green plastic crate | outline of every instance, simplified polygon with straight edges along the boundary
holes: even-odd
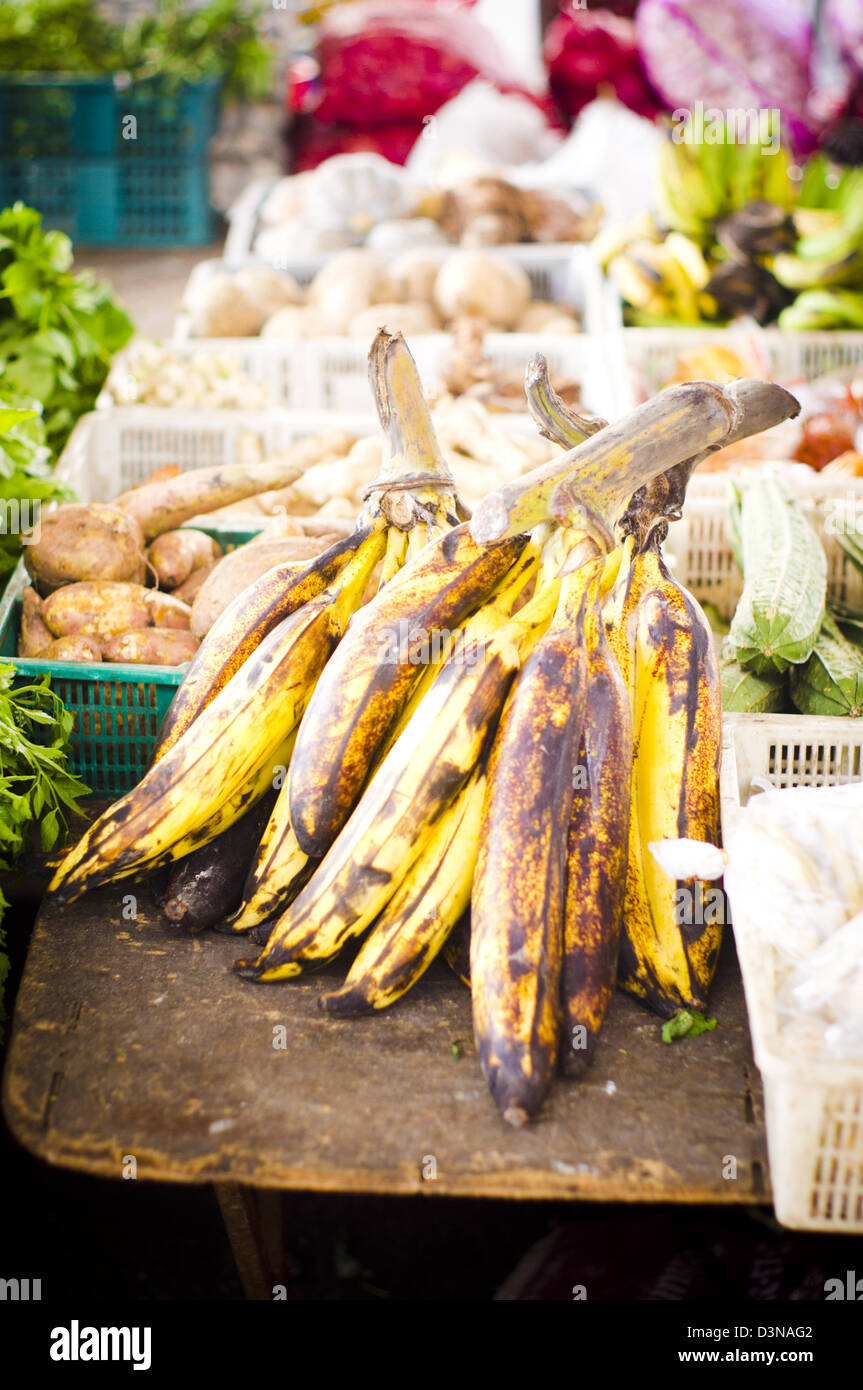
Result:
[[[13,575],[0,604],[0,658],[11,661],[21,676],[14,684],[23,684],[49,673],[52,687],[76,721],[71,738],[70,768],[101,798],[114,798],[132,789],[145,775],[162,720],[184,677],[186,668],[106,663],[68,663],[19,658],[15,654],[21,614],[21,593],[29,580],[22,561]],[[250,540],[258,531],[205,528],[226,552]]]
[[[103,76],[42,73],[8,73],[0,77],[0,148],[7,159],[30,160],[61,156],[82,160],[113,156],[150,159],[183,159],[203,154],[219,123],[220,78],[211,78],[198,82],[172,82],[158,77],[131,82],[126,75]]]

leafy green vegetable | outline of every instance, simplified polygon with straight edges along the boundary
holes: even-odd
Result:
[[[20,549],[22,532],[31,529],[35,522],[38,510],[45,501],[71,499],[74,495],[68,487],[51,476],[51,452],[45,444],[45,432],[40,410],[16,401],[4,402],[0,396],[0,579],[5,578],[16,565]]]
[[[91,274],[72,274],[72,246],[68,237],[59,231],[43,232],[40,212],[18,203],[0,212],[0,371],[4,393],[42,402],[47,445],[55,454],[61,450],[78,416],[93,408],[114,354],[128,342],[134,330],[131,319],[112,301],[108,285],[94,283]]]
[[[706,1032],[713,1031],[717,1025],[717,1019],[708,1019],[702,1014],[696,1011],[681,1010],[665,1023],[662,1027],[661,1034],[663,1042],[670,1044],[677,1038],[690,1037],[696,1037]]]
[[[69,741],[74,719],[51,688],[48,674],[37,682],[12,689],[16,673],[14,666],[4,661],[0,665],[0,871],[8,871],[27,844],[34,827],[38,825],[42,850],[48,853],[68,832],[67,813],[79,811],[77,800],[90,790],[69,771]],[[5,934],[0,925],[0,1021],[6,1017],[1,992],[10,966],[4,950]],[[8,903],[0,891],[0,922]]]
[[[96,0],[19,0],[14,4],[0,4],[0,68],[5,71],[95,73],[126,72],[135,80],[157,77],[179,82],[194,82],[209,78],[223,78],[225,94],[235,99],[258,100],[270,94],[273,54],[257,33],[264,7],[260,0],[212,0],[201,6],[193,0],[161,0],[124,24],[114,25],[101,16]]]

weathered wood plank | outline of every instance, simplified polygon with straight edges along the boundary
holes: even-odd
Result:
[[[4,1112],[22,1144],[51,1163],[120,1178],[124,1156],[135,1156],[139,1178],[197,1182],[213,1180],[276,1188],[539,1198],[695,1202],[753,1202],[767,1199],[760,1085],[751,1055],[739,974],[730,950],[719,971],[712,1007],[720,1022],[716,1032],[671,1047],[660,1043],[657,1021],[624,996],[616,997],[593,1071],[582,1084],[559,1081],[539,1123],[514,1132],[501,1122],[483,1083],[472,1044],[469,994],[442,965],[392,1010],[365,1020],[329,1020],[315,1003],[323,986],[341,976],[336,968],[298,983],[258,986],[239,981],[229,970],[244,944],[215,934],[191,940],[168,935],[157,913],[141,897],[137,921],[124,921],[118,887],[93,894],[71,909],[42,908],[19,994],[4,1088]],[[737,1160],[737,1179],[722,1177],[728,1155]],[[283,1026],[286,1048],[273,1047]]]

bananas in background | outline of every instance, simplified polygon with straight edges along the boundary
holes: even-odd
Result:
[[[636,326],[681,326],[718,323],[743,315],[790,330],[834,328],[863,329],[863,168],[836,166],[818,154],[806,164],[799,184],[792,181],[786,151],[766,152],[757,144],[678,144],[669,133],[658,149],[657,221],[646,215],[625,229],[601,233],[593,244],[599,259],[624,301],[626,322]]]

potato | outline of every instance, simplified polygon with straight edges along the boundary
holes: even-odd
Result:
[[[148,591],[141,585],[116,582],[83,582],[65,586],[54,593],[43,604],[43,617],[46,625],[56,637],[82,634],[99,638],[107,638],[123,632],[129,628],[149,625],[150,619],[147,603]]]
[[[42,611],[42,602],[33,586],[27,586],[22,592],[22,609],[21,624],[16,655],[24,658],[35,657],[54,640],[53,635],[44,622]]]
[[[151,627],[137,627],[105,640],[103,644],[103,660],[110,662],[173,666],[182,665],[192,659],[199,645],[197,639],[188,631]]]
[[[60,637],[49,644],[38,655],[38,659],[43,660],[78,662],[98,662],[102,660],[101,644],[91,637],[79,634]]]
[[[156,628],[178,630],[189,630],[191,622],[191,607],[188,603],[179,599],[175,596],[152,590],[147,592],[146,603],[152,625]]]
[[[531,284],[526,272],[519,266],[476,250],[461,250],[455,252],[443,262],[435,283],[434,297],[438,310],[447,322],[463,315],[482,317],[494,328],[513,329],[531,300]]]
[[[131,515],[117,508],[100,504],[69,504],[58,508],[42,517],[40,540],[25,548],[24,559],[26,569],[40,594],[49,595],[62,586],[80,581],[103,580],[143,583],[146,575],[143,534],[137,520]]]
[[[327,547],[319,538],[286,536],[273,539],[268,537],[246,544],[220,560],[198,592],[192,605],[191,630],[196,637],[203,638],[221,613],[235,597],[270,569],[280,564],[295,561],[299,568],[303,568]]]
[[[264,339],[290,339],[326,336],[332,331],[329,321],[323,317],[317,308],[308,306],[287,306],[277,310],[268,317],[262,328],[260,336]]]
[[[434,255],[423,249],[414,249],[399,255],[391,265],[390,272],[396,292],[395,298],[402,302],[432,302],[434,295],[434,286],[441,264],[441,257]]]
[[[197,337],[244,337],[258,334],[263,321],[259,304],[245,295],[237,285],[234,274],[220,271],[194,284],[192,289],[186,293],[183,303],[190,316],[192,334]]]
[[[523,333],[531,332],[542,333],[575,333],[579,331],[578,324],[574,316],[565,307],[545,301],[533,301],[526,309],[516,325],[516,331]]]
[[[392,333],[399,332],[409,337],[415,335],[439,331],[441,324],[432,306],[427,303],[417,302],[413,303],[384,303],[373,305],[361,311],[350,321],[348,332],[351,337],[359,337],[371,340],[380,328],[385,328]]]
[[[174,590],[186,581],[194,570],[221,557],[222,551],[218,543],[204,532],[189,527],[166,532],[156,537],[147,550],[147,559],[157,577],[160,587],[166,590]]]
[[[219,561],[213,561],[194,570],[187,580],[174,591],[172,597],[190,606],[195,596]]]

